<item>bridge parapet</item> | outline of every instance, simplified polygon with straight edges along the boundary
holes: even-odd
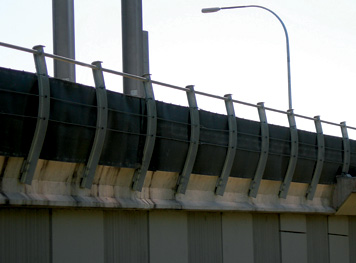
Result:
[[[0,117],[4,128],[1,132],[0,153],[1,203],[11,205],[100,207],[143,209],[235,210],[246,211],[333,213],[332,196],[337,176],[348,174],[355,177],[356,161],[351,149],[356,145],[347,135],[347,129],[356,129],[345,125],[323,121],[318,117],[310,118],[296,114],[292,111],[286,112],[235,100],[230,96],[222,97],[164,83],[103,68],[100,63],[88,64],[30,49],[0,43],[0,45],[14,48],[44,57],[49,57],[91,68],[96,78],[96,89],[86,86],[47,77],[50,88],[50,96],[40,92],[43,82],[37,80],[48,74],[42,69],[37,75],[0,68],[0,89],[2,93]],[[105,86],[102,71],[139,80],[145,85],[146,95],[144,99],[127,96],[109,91],[103,93]],[[190,108],[154,101],[153,84],[181,90],[187,93]],[[195,93],[226,101],[227,116],[198,110]],[[260,114],[260,122],[245,120],[234,116],[235,103],[257,108]],[[268,125],[265,110],[288,115],[290,127]],[[296,129],[295,116],[315,121],[317,134]],[[47,128],[40,132],[38,120],[43,120],[41,100],[47,96],[51,103]],[[322,135],[321,123],[341,126],[343,138]],[[29,157],[31,152],[36,152],[34,159]],[[39,134],[44,140],[39,143]]]

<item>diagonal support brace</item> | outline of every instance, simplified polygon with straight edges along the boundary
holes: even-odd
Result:
[[[141,192],[146,176],[152,156],[154,148],[156,136],[157,124],[157,117],[156,104],[151,80],[149,75],[144,75],[147,76],[147,81],[144,82],[144,87],[146,99],[147,115],[147,126],[146,139],[143,152],[143,156],[142,161],[140,167],[135,170],[132,183],[132,188],[133,190]]]
[[[324,136],[321,123],[320,116],[315,116],[314,119],[317,135],[318,152],[317,161],[313,176],[310,184],[307,191],[306,196],[307,200],[312,200],[314,197],[316,190],[317,185],[318,185],[321,174],[322,171],[325,158],[325,145]]]
[[[96,61],[91,64],[96,66],[97,68],[92,70],[96,89],[97,109],[97,114],[96,131],[90,155],[88,161],[84,170],[82,179],[81,183],[81,187],[90,189],[94,180],[95,172],[99,162],[103,147],[106,135],[107,127],[108,111],[107,94],[104,79],[101,62],[100,61]]]
[[[34,136],[31,145],[29,153],[26,159],[23,163],[21,170],[20,181],[23,183],[31,185],[39,157],[41,152],[47,129],[50,112],[50,87],[43,47],[39,45],[32,48],[38,51],[34,55],[36,69],[38,80],[39,103],[38,110],[38,116]]]
[[[185,194],[188,184],[190,176],[191,175],[196,158],[198,150],[200,133],[200,122],[199,113],[197,105],[197,102],[194,90],[194,86],[186,86],[187,90],[187,97],[189,106],[191,123],[190,140],[189,148],[184,166],[182,171],[178,178],[177,187],[177,193]]]
[[[286,174],[284,179],[280,187],[279,193],[279,197],[285,199],[287,196],[289,189],[295,170],[298,158],[298,131],[296,125],[295,117],[294,114],[293,109],[291,109],[287,111],[287,114],[290,127],[291,139],[291,147],[290,158]]]
[[[226,98],[225,101],[226,108],[228,116],[229,134],[229,143],[227,153],[222,172],[216,183],[215,194],[223,196],[224,194],[228,179],[230,175],[235,156],[236,152],[237,144],[237,124],[235,114],[234,107],[231,94],[228,94],[224,96]]]
[[[264,104],[265,103],[261,102],[259,103],[258,104],[258,112],[260,120],[261,126],[261,150],[260,157],[255,174],[254,178],[251,182],[248,195],[255,198],[257,195],[260,184],[261,181],[263,176],[267,161],[269,152],[269,131],[266,113],[265,109]]]

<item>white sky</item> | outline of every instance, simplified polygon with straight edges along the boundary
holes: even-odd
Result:
[[[196,90],[221,95],[231,93],[235,99],[252,103],[263,101],[266,106],[283,110],[288,109],[286,52],[284,32],[278,20],[268,12],[257,8],[226,10],[211,14],[202,14],[201,9],[205,7],[215,7],[256,4],[269,8],[278,14],[284,22],[288,30],[290,42],[292,90],[293,106],[295,113],[312,117],[319,114],[323,120],[336,122],[347,121],[348,125],[356,127],[354,107],[356,83],[355,73],[356,67],[356,0],[271,0],[267,1],[205,0],[143,0],[143,28],[149,32],[150,42],[150,66],[152,79],[180,86],[195,85]],[[98,60],[103,61],[103,67],[122,71],[121,42],[121,0],[75,0],[76,59],[88,63]],[[0,0],[0,41],[30,48],[36,44],[46,45],[45,51],[49,53],[53,51],[52,35],[51,0]],[[0,66],[34,72],[32,55],[0,47]],[[184,93],[160,87],[155,87],[156,99],[186,105]],[[224,112],[223,101],[208,100],[198,97],[198,106],[211,111]],[[77,69],[77,80],[83,84],[93,85],[90,69]],[[122,81],[120,77],[105,76],[107,88],[122,91]],[[236,114],[240,117],[249,118],[257,118],[256,110],[252,109],[254,116],[245,111],[245,107],[235,105]],[[307,126],[298,117],[297,122],[298,127],[313,129],[314,125],[311,121]],[[282,122],[268,111],[267,115],[269,122]],[[49,72],[52,76],[52,62],[48,59]],[[340,133],[338,128],[330,133]],[[328,132],[328,127],[324,124],[323,129]],[[279,124],[286,124],[286,118],[282,116],[284,123]],[[349,130],[350,137],[355,137]]]

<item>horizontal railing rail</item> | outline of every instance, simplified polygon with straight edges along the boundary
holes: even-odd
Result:
[[[100,70],[97,66],[79,61],[56,55],[44,52],[43,55],[50,58],[61,61],[81,66],[90,68],[96,70]],[[127,78],[143,81],[148,81],[147,78],[127,73],[117,71],[105,68],[99,68],[104,72],[112,74],[121,76]],[[0,46],[34,54],[39,54],[42,53],[36,50],[23,47],[2,42],[0,42]],[[154,80],[151,80],[151,83],[154,84],[166,87],[183,91],[187,91],[190,89],[174,85]],[[212,94],[195,90],[195,94],[217,99],[225,101],[227,97]],[[251,107],[258,108],[259,106],[255,104],[233,99],[232,101],[235,103]],[[268,107],[265,107],[265,110],[282,114],[288,114],[287,111],[280,110]],[[294,114],[294,116],[300,118],[313,121],[315,120],[315,117],[310,117],[303,115],[298,114]],[[342,124],[324,120],[320,120],[320,122],[330,125],[341,127]],[[345,127],[348,129],[356,130],[356,127],[346,125]]]

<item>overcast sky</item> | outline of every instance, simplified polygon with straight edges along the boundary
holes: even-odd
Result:
[[[277,19],[267,11],[255,8],[220,11],[212,14],[202,14],[201,9],[205,7],[216,7],[255,4],[269,8],[279,15],[286,25],[290,40],[292,92],[294,113],[310,116],[321,115],[322,119],[336,122],[347,121],[347,125],[356,126],[355,108],[356,68],[356,1],[352,0],[292,0],[246,1],[218,0],[143,0],[143,28],[149,32],[150,44],[150,66],[152,79],[182,86],[193,84],[197,90],[220,95],[231,93],[234,99],[255,103],[263,101],[267,107],[288,110],[286,49],[283,28]],[[102,60],[104,67],[122,71],[121,38],[121,0],[75,0],[76,59],[90,63],[96,60]],[[0,0],[1,41],[30,48],[35,45],[42,44],[46,46],[45,50],[49,53],[53,52],[52,33],[51,0]],[[16,52],[0,47],[0,66],[34,72],[34,67],[31,55],[16,51]],[[182,92],[173,92],[162,87],[155,87],[156,98],[162,100],[186,105],[185,96]],[[223,102],[207,100],[199,97],[198,104],[200,108],[221,112],[225,109]],[[108,89],[122,90],[122,80],[118,77],[105,76]],[[92,85],[92,77],[89,69],[77,69],[79,82]],[[235,110],[239,117],[252,118],[242,106],[236,105]],[[52,62],[48,59],[49,72],[52,76]],[[273,114],[268,113],[268,120],[273,123]],[[297,127],[305,125],[297,118]],[[313,128],[313,123],[309,122],[309,127]],[[252,112],[257,117],[256,109]]]

